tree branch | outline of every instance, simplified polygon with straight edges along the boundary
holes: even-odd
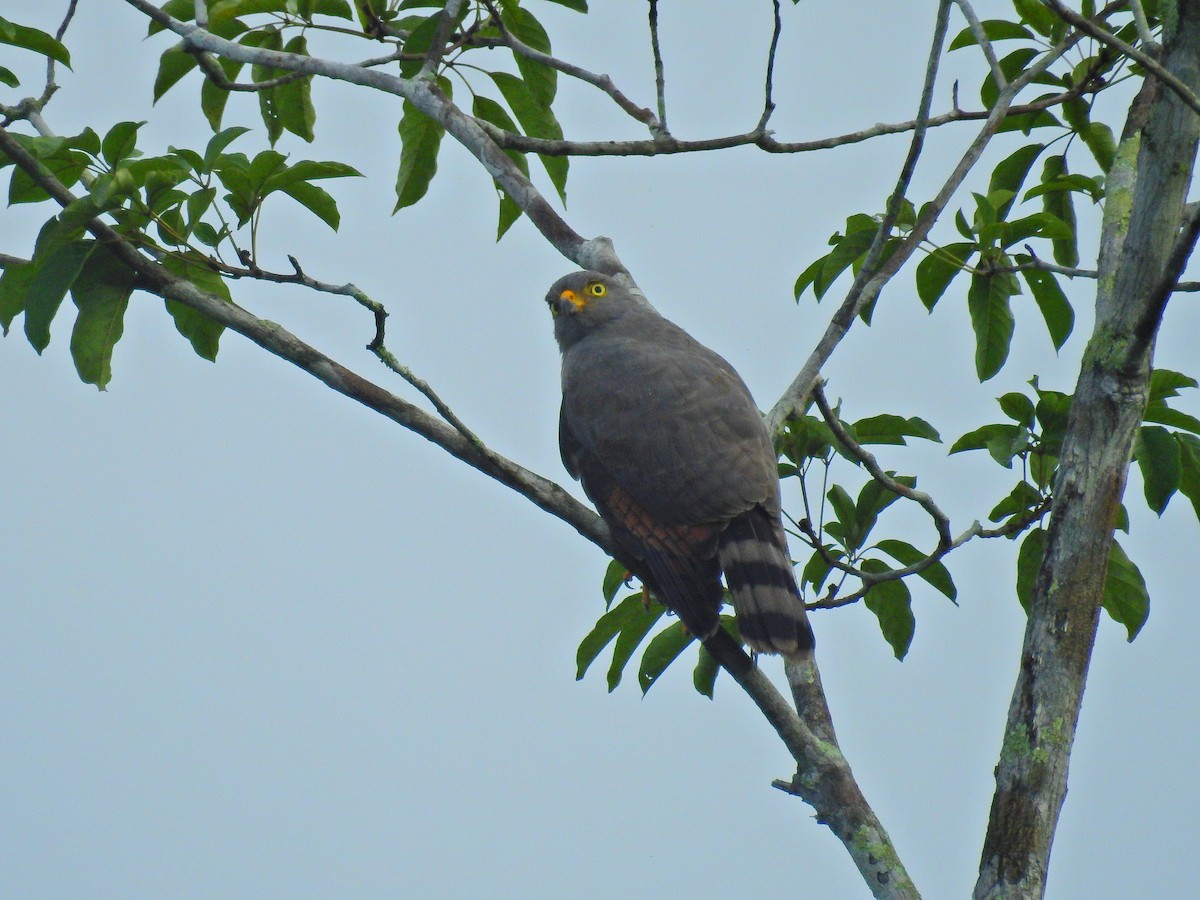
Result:
[[[1180,235],[1178,211],[1183,209],[1195,161],[1200,124],[1188,96],[1200,83],[1200,10],[1195,3],[1181,3],[1175,32],[1167,36],[1163,67],[1175,78],[1187,78],[1186,92],[1160,90],[1151,77],[1131,106],[1124,134],[1107,177],[1110,191],[1102,228],[1094,330],[1085,351],[1069,414],[1053,491],[1055,506],[1030,603],[1019,672],[1010,704],[999,762],[995,771],[996,784],[974,897],[978,900],[1024,900],[1044,895],[1051,848],[1066,792],[1070,757],[1098,624],[1113,533],[1125,487],[1132,448],[1147,402],[1154,341],[1161,313],[1162,285],[1190,249],[1195,216]]]
[[[582,267],[628,277],[627,272],[612,248],[611,242],[604,238],[584,239],[569,226],[509,157],[495,143],[475,119],[458,109],[431,81],[401,78],[375,69],[296,54],[250,47],[220,38],[192,23],[176,20],[147,0],[125,0],[129,4],[182,38],[190,47],[242,62],[340,80],[404,98],[444,127],[446,131],[469,151],[522,209],[534,225],[559,252]]]
[[[658,0],[649,0],[648,23],[650,35],[655,77],[659,132],[662,136],[669,134],[667,119],[665,97],[665,80],[663,60],[659,43],[658,28]]]
[[[428,398],[450,425],[356,374],[273,322],[262,320],[241,307],[202,290],[148,258],[111,227],[93,218],[86,229],[138,275],[138,287],[196,310],[314,376],[325,385],[413,431],[479,471],[509,487],[572,527],[637,574],[639,562],[623,559],[604,522],[555,483],[490,450],[460,422],[428,385],[402,367],[394,369]],[[918,897],[886,834],[855,782],[846,761],[834,743],[816,736],[768,679],[723,628],[705,641],[705,647],[743,688],[779,735],[799,767],[792,790],[816,808],[819,820],[829,825],[842,840],[877,897],[900,900]],[[77,199],[47,169],[25,151],[5,129],[0,129],[0,150],[63,207]],[[816,680],[816,694],[811,689],[808,694],[819,721],[828,721],[828,711]],[[295,264],[296,276],[274,276],[273,280],[316,285]],[[248,277],[264,277],[262,270],[247,269]],[[336,293],[352,292],[326,285]]]
[[[648,108],[638,106],[617,88],[609,75],[593,73],[578,66],[537,50],[523,43],[509,32],[491,0],[484,0],[501,34],[503,44],[519,55],[552,68],[569,76],[593,85],[609,96],[619,107],[636,120],[646,125],[653,135],[665,134],[665,129]]]

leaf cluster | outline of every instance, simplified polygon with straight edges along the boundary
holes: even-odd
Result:
[[[480,121],[505,131],[541,139],[560,140],[564,135],[552,109],[557,93],[557,70],[547,62],[510,48],[511,40],[544,55],[552,51],[550,39],[538,18],[517,0],[463,3],[455,20],[444,27],[445,3],[432,0],[405,0],[399,3],[364,0],[351,9],[346,0],[221,0],[209,6],[209,31],[245,46],[309,56],[308,33],[326,31],[390,45],[399,74],[407,79],[430,77],[449,99],[453,94],[451,75],[472,94],[471,113]],[[317,114],[311,98],[311,77],[265,66],[252,66],[248,85],[258,96],[260,115],[272,146],[286,131],[312,142]],[[436,173],[444,126],[406,101],[400,119],[401,154],[395,188],[395,212],[419,202],[426,194]],[[215,132],[221,128],[231,88],[245,68],[241,62],[210,59],[201,88],[201,107]],[[162,53],[154,90],[156,101],[194,69],[203,68],[201,57],[178,44]],[[569,161],[565,156],[537,155],[556,193],[565,202]],[[499,206],[498,239],[521,215],[521,207],[496,184]],[[187,22],[195,17],[193,0],[171,0],[162,8],[177,19]],[[526,152],[504,151],[528,178],[531,172]],[[588,12],[586,0],[551,0],[576,11]],[[356,18],[362,31],[354,32],[336,21]],[[488,50],[487,65],[482,65],[480,50]],[[151,35],[163,29],[156,22],[149,27]],[[507,57],[507,68],[494,65]],[[446,44],[433,46],[444,35]]]
[[[275,150],[264,150],[251,159],[227,148],[248,129],[231,128],[214,135],[202,152],[174,147],[165,155],[145,156],[137,149],[138,122],[120,122],[101,137],[89,128],[74,137],[31,137],[15,134],[13,138],[67,189],[82,186],[86,191],[43,225],[30,262],[8,266],[0,277],[0,325],[6,335],[16,316],[24,312],[26,337],[40,354],[49,343],[51,324],[69,290],[78,309],[70,349],[81,379],[104,390],[111,377],[111,352],[122,334],[123,314],[136,283],[129,269],[120,265],[111,252],[87,236],[87,224],[98,216],[110,219],[115,232],[161,261],[172,273],[228,301],[231,297],[216,255],[228,250],[240,261],[253,261],[253,253],[237,245],[238,229],[249,224],[253,249],[258,220],[267,197],[277,194],[288,195],[335,230],[340,220],[333,197],[313,181],[359,174],[343,163],[305,160],[293,163]],[[176,327],[202,358],[215,360],[223,326],[175,301],[164,301]],[[21,168],[13,167],[7,198],[10,204],[49,201],[49,193]],[[0,154],[0,170],[13,164]],[[98,315],[105,318],[103,328],[96,324]]]

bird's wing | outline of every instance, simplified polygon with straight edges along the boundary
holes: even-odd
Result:
[[[759,504],[778,513],[778,482],[773,448],[749,391],[729,363],[659,316],[647,314],[586,338],[564,355],[562,420],[568,438],[560,440],[568,468],[574,472],[571,460],[585,454],[604,468],[613,482],[662,523],[687,525],[724,521]]]

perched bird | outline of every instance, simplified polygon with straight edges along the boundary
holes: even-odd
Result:
[[[796,583],[782,523],[777,458],[761,416],[746,385],[727,361],[701,344],[610,277],[595,271],[579,271],[558,279],[546,295],[562,357],[562,401],[559,432],[561,458],[572,476],[579,479],[624,552],[643,563],[658,599],[677,614],[689,631],[704,640],[716,631],[723,597],[720,575],[724,572],[743,639],[754,649],[799,658],[812,650],[814,639]]]

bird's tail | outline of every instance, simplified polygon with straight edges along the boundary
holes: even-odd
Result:
[[[720,537],[719,558],[736,611],[739,630],[743,638],[754,650],[800,657],[813,649],[814,637],[797,587],[782,525],[759,506],[730,521]]]

